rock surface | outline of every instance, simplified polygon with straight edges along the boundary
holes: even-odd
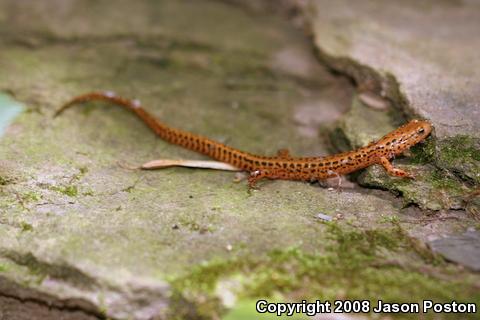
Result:
[[[343,133],[351,143],[358,146],[358,125],[370,123],[369,132],[383,132],[377,128],[392,126],[399,117],[398,112],[405,113],[409,117],[421,117],[431,121],[435,129],[433,136],[419,158],[424,158],[420,162],[434,164],[427,170],[421,170],[416,185],[399,186],[371,167],[359,181],[362,185],[380,187],[401,192],[410,201],[422,207],[435,210],[465,208],[464,197],[480,186],[480,89],[480,57],[478,53],[480,41],[476,35],[480,27],[480,3],[468,1],[429,1],[419,2],[411,1],[394,3],[374,0],[357,2],[345,1],[321,1],[313,1],[311,6],[305,6],[304,10],[310,17],[311,30],[321,60],[330,67],[353,78],[361,91],[381,97],[391,104],[390,114],[378,115],[382,111],[365,111],[354,116],[349,115],[350,125],[342,127]]]
[[[296,155],[325,154],[330,151],[327,134],[350,108],[353,89],[346,79],[333,76],[313,58],[303,34],[279,17],[254,13],[215,1],[116,1],[114,11],[110,1],[70,1],[25,2],[0,0],[0,89],[23,103],[27,109],[7,130],[0,143],[0,305],[10,306],[0,317],[41,315],[71,319],[111,318],[116,319],[219,319],[231,308],[260,297],[279,297],[286,300],[321,299],[387,299],[398,301],[430,299],[480,301],[478,292],[479,274],[440,261],[424,244],[432,237],[465,229],[476,222],[464,211],[433,212],[403,207],[403,201],[387,192],[362,188],[352,183],[340,193],[299,182],[279,181],[261,183],[261,190],[249,194],[244,183],[234,183],[232,173],[178,169],[145,172],[128,169],[122,164],[135,165],[159,158],[201,158],[196,154],[158,140],[143,124],[122,109],[99,103],[75,107],[56,119],[52,119],[55,110],[73,95],[91,90],[108,89],[142,101],[145,107],[171,125],[203,134],[250,152],[270,154],[287,147]],[[319,214],[333,218],[329,223],[318,218]]]
[[[434,240],[429,243],[433,250],[445,256],[448,260],[453,261],[466,266],[475,271],[480,271],[480,232],[474,230],[470,230],[462,234],[457,234]]]
[[[477,36],[480,25],[480,3],[473,1],[411,1],[394,3],[377,0],[351,2],[347,0],[335,1],[321,0],[312,2],[314,9],[311,20],[315,42],[322,53],[337,61],[332,65],[351,75],[360,85],[372,90],[392,100],[410,114],[431,120],[435,127],[437,136],[441,138],[446,136],[467,135],[480,139],[480,68],[480,58],[478,51],[480,40]]]

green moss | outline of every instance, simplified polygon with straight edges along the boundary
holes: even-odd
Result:
[[[228,312],[222,319],[225,320],[243,320],[247,319],[270,320],[282,320],[291,319],[293,318],[285,315],[280,317],[275,314],[271,314],[267,313],[263,314],[259,314],[256,310],[256,300],[248,299],[238,302],[233,309]],[[300,315],[295,315],[294,319],[297,320],[312,319],[308,317]],[[270,299],[269,302],[275,302]]]
[[[215,230],[210,226],[204,226],[199,223],[195,220],[195,218],[184,216],[183,216],[179,218],[179,225],[191,231],[194,231],[202,233],[212,232]]]
[[[4,272],[8,271],[8,267],[6,265],[0,264],[0,272]]]
[[[30,224],[25,222],[21,222],[21,228],[22,232],[32,231],[33,230],[33,226]]]
[[[416,179],[405,179],[388,176],[386,172],[380,166],[374,166],[370,167],[360,176],[358,180],[362,185],[370,187],[375,187],[389,190],[397,195],[401,195],[406,206],[412,203],[417,204],[420,208],[434,210],[465,207],[465,203],[461,200],[469,191],[470,186],[457,176],[445,169],[439,169],[431,165],[419,166],[421,165],[409,165],[408,167],[398,166],[400,168],[413,173]]]
[[[451,138],[446,139],[441,149],[442,154],[444,159],[449,162],[452,163],[460,159],[467,160],[472,159],[476,161],[480,161],[480,150],[475,147],[475,141],[472,137],[464,135],[458,135]]]
[[[379,229],[366,230],[354,229],[347,231],[342,227],[335,223],[328,224],[328,230],[329,238],[335,241],[329,248],[333,251],[337,251],[339,255],[354,255],[358,258],[358,262],[374,257],[379,247],[382,247],[391,250],[396,250],[403,235],[398,230],[398,228],[385,230]],[[354,262],[356,259],[352,259]]]
[[[399,223],[399,219],[397,215],[390,215],[386,216],[381,216],[380,218],[380,222],[383,223],[390,223],[397,224]]]
[[[438,148],[437,161],[438,165],[456,173],[464,179],[476,184],[480,184],[480,140],[464,135],[457,135],[457,136],[443,140]]]
[[[77,187],[73,185],[70,185],[66,186],[58,186],[52,187],[52,191],[53,190],[68,196],[71,197],[75,197],[77,196],[79,192]]]
[[[7,185],[12,182],[12,179],[8,177],[2,176],[0,176],[0,186],[4,186]]]
[[[435,273],[425,274],[422,265],[435,270],[434,259],[423,251],[429,249],[420,247],[396,224],[389,228],[381,229],[361,230],[328,222],[326,226],[329,241],[326,245],[323,253],[307,253],[297,247],[272,251],[264,258],[238,257],[228,260],[214,260],[194,267],[188,275],[172,280],[173,288],[189,296],[203,295],[203,301],[208,301],[214,310],[218,310],[218,302],[215,296],[215,290],[219,282],[226,279],[239,279],[241,290],[237,291],[239,299],[246,299],[270,297],[280,293],[287,300],[315,299],[334,300],[340,295],[345,299],[369,299],[375,301],[380,298],[386,301],[405,302],[420,301],[427,298],[437,301],[463,300],[470,301],[480,301],[480,295],[472,286],[453,276],[450,281],[443,280],[443,274],[436,277]],[[387,258],[393,254],[397,257],[393,261]],[[413,253],[413,262],[407,262]],[[427,315],[426,319],[432,319],[433,315]],[[402,314],[402,320],[409,317]]]
[[[21,198],[23,202],[35,202],[40,200],[41,198],[41,196],[36,193],[32,191],[29,191],[22,194]]]
[[[84,192],[81,194],[84,196],[92,196],[94,195],[94,191],[93,190],[89,190]]]
[[[427,179],[435,188],[439,189],[443,189],[453,194],[461,194],[464,189],[462,184],[453,177],[444,172],[440,170],[433,170],[427,178]]]
[[[414,146],[410,149],[412,154],[412,157],[410,157],[410,161],[415,164],[424,164],[431,163],[434,161],[435,151],[435,143],[434,139],[430,137],[422,144],[418,144]]]
[[[84,175],[88,172],[88,168],[86,167],[81,167],[79,168],[80,174],[83,176]]]

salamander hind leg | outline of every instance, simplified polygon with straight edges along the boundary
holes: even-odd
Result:
[[[258,187],[256,187],[256,183],[260,180],[267,177],[268,176],[268,172],[261,170],[257,170],[250,172],[248,179],[248,183],[249,191],[253,189],[258,190]]]
[[[385,169],[389,175],[397,177],[402,177],[414,179],[414,175],[405,171],[401,169],[395,168],[389,160],[385,157],[381,157],[380,159],[380,163]]]
[[[286,171],[278,169],[272,169],[264,170],[260,169],[251,172],[249,177],[248,178],[248,185],[250,190],[253,189],[259,189],[254,185],[260,180],[264,178],[273,179],[287,179],[288,177]]]

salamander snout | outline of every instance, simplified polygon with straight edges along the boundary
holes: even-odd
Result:
[[[418,142],[423,140],[430,134],[432,130],[432,126],[428,121],[422,120],[412,120],[409,124],[413,125],[412,131],[415,130],[414,137],[415,135],[415,139]]]

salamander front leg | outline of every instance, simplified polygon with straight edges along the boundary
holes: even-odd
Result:
[[[327,170],[327,172],[329,175],[333,175],[337,180],[336,187],[335,189],[338,191],[341,191],[342,177],[336,172],[331,170]]]
[[[292,158],[288,149],[279,149],[277,152],[277,157],[279,158],[286,159],[290,159]]]
[[[414,179],[414,176],[411,174],[405,171],[394,167],[390,161],[385,157],[381,157],[380,159],[380,163],[385,169],[389,175],[399,177],[404,177]]]

